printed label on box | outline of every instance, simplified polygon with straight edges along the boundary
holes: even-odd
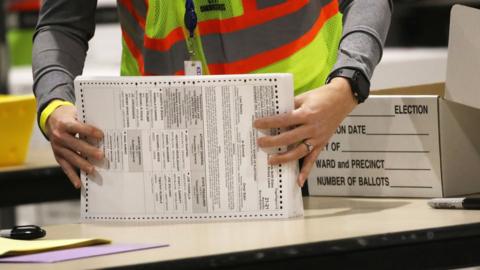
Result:
[[[438,119],[438,96],[371,96],[368,101],[356,108],[340,125],[316,161],[315,165],[308,179],[309,195],[358,196],[434,197],[442,195],[440,156]]]

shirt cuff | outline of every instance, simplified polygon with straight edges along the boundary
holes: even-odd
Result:
[[[55,109],[61,106],[75,106],[70,102],[66,101],[57,99],[50,102],[41,113],[40,118],[40,122],[39,120],[40,127],[43,133],[46,134],[46,123],[49,117],[53,112]]]

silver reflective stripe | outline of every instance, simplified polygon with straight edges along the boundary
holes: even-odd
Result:
[[[147,11],[147,7],[144,0],[131,0],[132,6],[136,9],[137,13],[138,14],[145,19],[146,19]]]
[[[256,0],[256,8],[258,9],[262,9],[270,7],[281,4],[287,1],[288,0]]]
[[[119,4],[117,8],[122,29],[123,29],[133,41],[136,47],[140,50],[142,50],[143,46],[144,31],[140,25],[138,23],[130,12],[120,3]]]
[[[173,45],[169,51],[165,52],[161,52],[148,49],[143,50],[145,70],[147,73],[161,75],[169,75],[179,71],[184,71],[184,61],[188,58],[188,54],[185,42],[180,42]]]
[[[319,16],[321,8],[331,2],[331,0],[312,0],[299,10],[286,16],[252,27],[242,30],[230,33],[218,34],[211,34],[202,36],[202,43],[206,59],[209,64],[233,62],[244,59],[263,52],[271,50],[292,42],[303,36],[306,32],[312,28]]]

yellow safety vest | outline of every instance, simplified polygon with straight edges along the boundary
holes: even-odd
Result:
[[[197,59],[202,61],[204,74],[226,74],[288,72],[294,75],[295,95],[323,85],[336,60],[338,44],[341,36],[342,24],[337,0],[194,0],[198,21],[192,46]],[[189,57],[187,43],[188,32],[184,24],[185,0],[118,0],[118,8],[122,30],[123,44],[121,75],[184,75],[184,61]]]

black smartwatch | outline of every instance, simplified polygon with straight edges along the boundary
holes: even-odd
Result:
[[[368,98],[370,90],[370,82],[362,72],[354,68],[344,67],[345,68],[340,68],[333,71],[327,78],[326,83],[328,84],[333,78],[337,77],[341,77],[346,78],[349,82],[354,96],[359,104],[364,102]]]

